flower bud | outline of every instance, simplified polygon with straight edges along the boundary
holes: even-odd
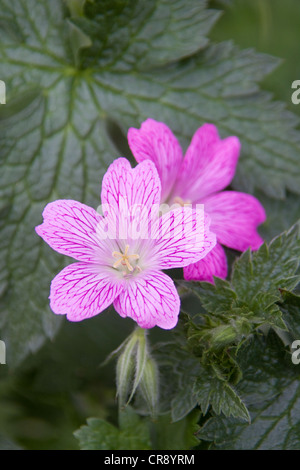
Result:
[[[116,371],[117,393],[117,398],[118,396],[120,406],[124,406],[127,401],[128,396],[131,388],[135,370],[135,360],[134,356],[136,348],[136,339],[133,335],[127,342],[122,353],[120,355],[117,362]]]
[[[210,339],[211,343],[216,347],[222,347],[232,342],[236,339],[237,335],[237,333],[234,327],[230,325],[222,325],[217,327],[210,331],[211,338]]]
[[[142,377],[139,385],[139,389],[150,410],[152,415],[155,416],[157,411],[158,398],[159,394],[159,389],[158,368],[156,363],[152,357],[148,356],[145,365]]]

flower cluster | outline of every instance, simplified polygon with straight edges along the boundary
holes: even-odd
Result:
[[[120,316],[133,318],[141,328],[159,327],[170,330],[177,324],[180,307],[180,300],[173,280],[162,271],[174,268],[183,268],[185,278],[213,282],[213,276],[227,277],[226,257],[221,244],[242,251],[248,248],[257,249],[263,241],[257,233],[257,226],[265,220],[264,209],[253,196],[233,191],[222,191],[232,180],[239,155],[240,145],[236,136],[221,140],[214,125],[205,124],[196,132],[184,158],[177,140],[165,124],[149,119],[142,124],[141,130],[130,128],[128,136],[129,144],[138,163],[133,169],[125,158],[120,158],[110,165],[103,179],[101,195],[101,214],[92,208],[74,200],[58,200],[48,204],[43,213],[44,222],[36,228],[36,232],[55,250],[76,260],[60,272],[52,281],[50,292],[50,306],[54,313],[66,315],[69,320],[78,321],[95,316],[112,304]],[[169,204],[168,210],[161,211],[162,202]]]
[[[217,244],[206,257],[184,268],[184,276],[186,280],[197,280],[213,282],[213,276],[227,278],[227,262],[225,252],[221,245],[240,251],[244,251],[249,248],[256,250],[260,247],[263,241],[257,231],[257,226],[265,221],[266,216],[264,209],[258,200],[251,195],[240,192],[224,190],[231,182],[234,176],[240,152],[240,143],[238,138],[234,136],[220,139],[217,129],[213,124],[206,124],[199,128],[194,135],[184,157],[179,143],[169,128],[164,124],[148,118],[139,129],[130,128],[128,134],[128,141],[133,154],[138,163],[148,159],[156,165],[161,180],[162,192],[162,202],[186,204],[204,204],[204,210],[210,216],[211,222],[210,229],[217,235]]]

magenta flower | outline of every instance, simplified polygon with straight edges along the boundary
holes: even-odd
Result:
[[[120,316],[133,318],[142,328],[151,328],[156,325],[165,329],[171,329],[176,325],[180,306],[180,301],[174,282],[162,270],[178,267],[184,267],[201,259],[215,246],[216,236],[208,230],[208,221],[199,210],[188,208],[175,209],[159,218],[158,209],[161,197],[160,179],[153,163],[149,161],[143,162],[133,169],[125,158],[120,158],[111,165],[103,178],[101,198],[104,217],[92,208],[72,200],[58,200],[47,205],[43,212],[44,222],[36,228],[36,232],[55,250],[78,261],[63,269],[52,281],[50,292],[50,306],[55,314],[66,314],[69,320],[78,321],[95,316],[112,304]],[[203,232],[199,238],[199,230]]]
[[[184,158],[178,141],[166,124],[148,118],[142,125],[140,129],[130,128],[128,134],[129,145],[137,162],[141,162],[147,159],[152,160],[156,166],[161,180],[162,190],[162,202],[173,203],[203,203],[205,212],[210,216],[211,221],[210,230],[216,234],[218,242],[213,250],[204,258],[184,268],[184,276],[186,280],[201,280],[213,282],[213,275],[223,278],[227,278],[227,261],[225,252],[221,245],[240,251],[250,248],[255,251],[264,242],[257,231],[257,226],[266,220],[265,211],[257,199],[251,195],[234,191],[222,191],[233,179],[240,151],[240,143],[237,137],[228,137],[222,140],[218,134],[217,128],[211,124],[205,124],[196,131],[188,148]]]

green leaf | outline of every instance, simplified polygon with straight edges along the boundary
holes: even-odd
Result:
[[[284,320],[288,326],[289,331],[295,339],[299,339],[300,337],[300,304],[299,302],[298,305],[295,305],[297,301],[298,303],[300,300],[299,296],[294,296],[293,302],[295,303],[295,304],[292,303],[284,303],[284,304],[280,306],[281,310],[282,311]]]
[[[198,445],[199,441],[195,435],[199,429],[198,422],[200,415],[199,411],[195,410],[183,419],[175,423],[171,421],[170,415],[161,415],[155,424],[155,430],[153,446],[154,450],[188,450]]]
[[[290,357],[284,357],[277,344],[274,350],[266,340],[256,339],[243,353],[244,357],[244,378],[237,387],[247,401],[252,420],[250,425],[243,424],[232,418],[228,419],[219,417],[209,419],[197,434],[200,439],[214,441],[216,448],[242,450],[248,449],[253,450],[283,450],[300,449],[299,438],[300,420],[298,411],[300,402],[299,372],[297,366],[293,366]]]
[[[268,247],[265,243],[258,251],[251,253],[248,251],[241,256],[235,263],[232,278],[232,285],[240,299],[243,299],[245,303],[250,305],[254,302],[258,293],[266,293],[268,297],[273,295],[280,298],[279,288],[290,290],[294,288],[299,281],[299,277],[295,276],[300,260],[300,243],[299,230],[300,226],[298,222],[289,231],[274,239]],[[266,298],[263,304],[267,304],[268,300]]]
[[[238,345],[258,328],[264,326],[286,330],[287,326],[282,316],[282,312],[278,303],[282,301],[281,290],[295,289],[300,277],[296,274],[300,259],[300,247],[299,224],[295,224],[290,230],[277,237],[268,245],[264,244],[258,251],[250,253],[250,249],[244,253],[235,261],[230,282],[215,278],[215,285],[204,283],[178,281],[179,286],[186,292],[191,292],[197,296],[205,311],[194,318],[194,322],[188,321],[189,326],[188,337],[191,345],[194,350],[223,348],[229,345]]]
[[[250,422],[250,417],[246,406],[231,385],[227,382],[218,377],[203,371],[197,380],[194,387],[194,393],[204,415],[206,414],[210,406],[216,414],[220,415],[221,413],[227,417],[232,416]]]
[[[154,66],[158,66],[187,57],[204,48],[208,43],[207,34],[219,17],[221,12],[205,8],[208,0],[176,0],[172,2],[165,0],[144,2],[137,0],[128,1],[124,0],[102,0],[91,3],[87,3],[84,11],[86,18],[80,18],[75,22],[93,39],[93,47],[83,55],[84,65],[98,64],[120,72],[128,71],[133,68],[138,70],[149,69]]]
[[[200,283],[179,283],[187,292],[191,292],[196,295],[205,309],[210,312],[214,312],[216,314],[221,313],[231,308],[233,304],[237,297],[229,282],[219,278],[215,278],[215,284],[208,283],[204,282]]]
[[[285,305],[290,305],[298,307],[300,307],[300,296],[295,294],[295,293],[282,289],[280,290],[282,298],[282,299]]]
[[[79,440],[80,448],[83,450],[146,450],[151,449],[149,431],[147,423],[144,421],[128,406],[120,415],[120,427],[118,428],[104,420],[96,418],[89,418],[87,421],[87,425],[83,426],[73,434]]]
[[[298,159],[300,138],[295,129],[298,123],[297,116],[287,111],[282,103],[272,102],[269,94],[260,91],[257,82],[276,67],[279,61],[273,57],[257,53],[250,49],[241,50],[228,41],[217,45],[210,45],[203,52],[192,57],[183,63],[177,64],[169,68],[167,76],[162,70],[156,73],[155,82],[161,84],[168,83],[169,91],[160,99],[163,106],[159,119],[168,123],[176,134],[182,137],[182,141],[188,144],[191,136],[191,129],[195,130],[206,121],[216,123],[222,136],[236,135],[241,138],[242,147],[241,156],[233,184],[235,189],[251,192],[257,187],[273,198],[283,198],[286,189],[299,194],[300,173]],[[149,115],[146,106],[142,111]]]
[[[193,389],[195,381],[200,374],[202,369],[199,360],[187,351],[174,339],[166,344],[160,344],[155,356],[159,372],[160,389],[159,394],[159,413],[171,413],[171,419],[173,423],[181,420],[193,410],[197,405],[197,400]]]
[[[231,376],[225,377],[225,367],[221,372],[221,366],[222,362],[219,357],[218,367],[213,367],[204,366],[201,359],[191,355],[189,351],[180,349],[178,343],[174,342],[175,344],[161,345],[157,357],[161,379],[161,392],[160,403],[169,400],[169,407],[171,404],[171,415],[173,423],[181,420],[199,405],[203,414],[208,412],[209,406],[217,415],[222,413],[226,416],[233,416],[238,417],[243,420],[251,421],[246,407],[242,400],[229,381],[234,381],[234,373],[237,366],[232,359],[230,366],[231,372]]]
[[[84,16],[84,6],[87,0],[65,0],[68,7],[72,16],[76,17],[80,16]]]
[[[260,191],[256,191],[255,195],[265,208],[267,217],[265,222],[258,228],[261,235],[268,243],[279,234],[296,223],[300,218],[300,201],[299,196],[288,192],[285,199],[275,199],[268,197]]]

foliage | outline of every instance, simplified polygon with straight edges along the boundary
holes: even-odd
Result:
[[[243,49],[232,42],[233,24],[238,26],[236,36],[241,39],[247,20],[242,13],[249,11],[238,1],[208,2],[204,0],[135,0],[128,2],[124,0],[0,0],[0,79],[6,82],[6,106],[0,105],[0,228],[0,337],[7,345],[7,366],[0,366],[0,396],[4,405],[0,412],[0,448],[9,448],[164,449],[216,448],[237,449],[300,449],[298,366],[291,362],[291,342],[300,335],[299,261],[300,136],[297,117],[290,106],[276,100],[258,84],[263,81],[269,90],[274,76],[276,93],[281,91],[274,69],[281,63],[279,59],[251,48]],[[242,154],[231,189],[252,193],[262,201],[267,213],[267,222],[260,228],[266,243],[256,252],[239,254],[228,250],[231,272],[228,280],[215,279],[215,284],[184,282],[181,273],[174,273],[182,300],[180,322],[173,331],[165,332],[154,329],[148,334],[151,356],[141,359],[133,377],[133,391],[140,391],[117,418],[114,371],[111,364],[98,368],[107,355],[121,344],[132,331],[132,321],[121,319],[111,308],[96,318],[76,325],[63,321],[51,312],[48,305],[49,286],[53,277],[68,261],[48,248],[35,234],[34,227],[40,223],[42,210],[47,203],[58,198],[75,199],[97,208],[102,177],[111,162],[121,155],[133,160],[125,137],[129,126],[137,127],[148,117],[166,122],[185,147],[196,129],[205,122],[215,122],[222,136],[237,135],[242,142]],[[153,421],[151,414],[159,396],[158,416]],[[276,1],[276,12],[285,8]],[[285,89],[276,98],[287,97]],[[268,8],[269,0],[263,0],[264,8]],[[289,75],[286,81],[298,78]]]

